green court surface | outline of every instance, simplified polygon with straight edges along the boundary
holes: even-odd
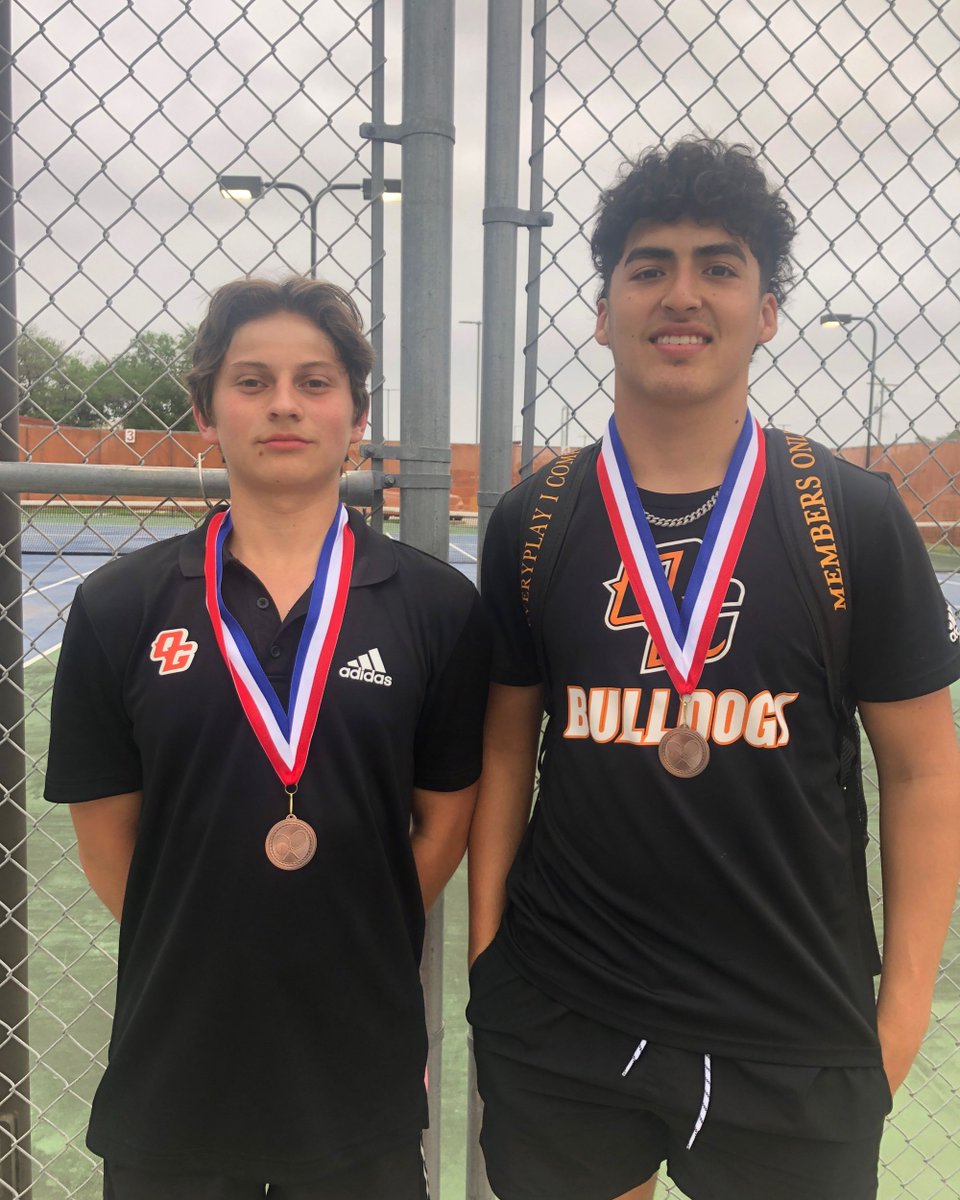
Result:
[[[54,662],[35,663],[26,671],[26,689],[35,704],[27,722],[28,763],[33,765],[28,782],[28,806],[32,827],[28,843],[28,865],[36,884],[29,901],[29,985],[35,1002],[29,1023],[32,1053],[31,1096],[34,1107],[33,1154],[38,1163],[32,1200],[98,1200],[102,1189],[95,1160],[82,1143],[90,1102],[105,1060],[113,998],[117,926],[88,890],[76,860],[68,812],[42,801],[42,770],[48,730],[47,716]],[[960,916],[958,910],[947,943],[930,1032],[906,1085],[899,1092],[883,1145],[880,1200],[954,1200],[960,1192]],[[466,870],[461,865],[445,896],[444,1009],[441,1133],[442,1144],[440,1192],[444,1200],[461,1200],[465,1192],[467,1080],[466,975]],[[873,765],[865,762],[869,801],[876,801]],[[960,718],[960,685],[954,685],[954,709]],[[875,860],[870,867],[875,886],[879,885],[879,864]],[[663,1186],[658,1197],[681,1195]]]

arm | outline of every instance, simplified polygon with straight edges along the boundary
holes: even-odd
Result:
[[[903,1081],[920,1046],[928,1024],[940,957],[955,902],[960,863],[960,757],[954,732],[949,689],[944,690],[905,701],[859,704],[860,714],[877,762],[880,790],[880,841],[883,885],[884,949],[877,1010],[878,1027],[885,1069],[893,1092]]]
[[[470,964],[492,940],[498,928],[505,903],[506,878],[524,834],[530,815],[538,744],[543,710],[541,687],[492,684],[489,693],[484,733],[484,763],[477,806],[470,832],[469,855]]]
[[[453,874],[463,857],[477,793],[477,783],[453,793],[414,788],[412,803],[411,842],[423,899],[424,911],[428,911]]]
[[[77,837],[80,864],[91,887],[116,919],[120,920],[130,863],[136,838],[143,792],[137,791],[69,805]]]

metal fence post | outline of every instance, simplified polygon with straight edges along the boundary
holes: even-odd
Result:
[[[512,428],[516,335],[517,229],[529,217],[518,209],[521,70],[522,64],[522,5],[512,0],[489,0],[487,34],[487,104],[486,108],[482,341],[482,368],[480,398],[480,455],[478,501],[478,541],[479,555],[492,509],[512,481]],[[466,1200],[486,1200],[490,1195],[479,1140],[483,1106],[477,1091],[472,1034],[468,1033],[468,1091],[466,1177]]]
[[[11,496],[0,497],[0,621],[0,850],[4,856],[0,868],[0,1021],[0,1194],[26,1198],[31,1190],[29,1117],[29,1052],[28,1029],[26,803],[24,736],[23,651],[20,557],[20,519],[18,505]],[[0,459],[8,461],[19,458],[19,438],[14,215],[11,14],[10,0],[1,0],[0,5],[0,443]]]
[[[522,6],[513,0],[490,0],[488,9],[486,147],[485,167],[481,408],[481,442],[478,499],[478,538],[481,548],[489,516],[500,495],[512,485],[512,416],[515,373],[518,199],[522,38]]]
[[[539,226],[530,229],[528,252],[526,324],[524,347],[524,375],[520,464],[520,476],[525,477],[533,471],[537,383],[540,310],[540,291],[542,232]],[[547,0],[534,0],[533,57],[531,108],[530,205],[533,212],[542,209],[544,173],[544,142],[546,95]]]
[[[415,475],[401,495],[400,539],[445,560],[449,543],[449,486],[452,246],[454,30],[454,0],[405,0],[403,44],[403,124],[395,133],[402,145],[401,311],[401,427],[402,455],[401,488],[404,474]],[[430,1049],[428,1061],[430,1128],[424,1147],[433,1196],[439,1194],[441,1053],[443,1032],[442,1011],[443,913],[442,898],[436,902],[428,920],[423,962],[423,978]],[[446,447],[447,463],[441,460]]]
[[[382,446],[387,438],[384,423],[383,389],[384,379],[383,363],[384,305],[384,219],[382,195],[384,180],[384,148],[382,140],[376,139],[371,143],[371,189],[372,203],[370,213],[371,243],[371,305],[370,338],[375,357],[371,387],[370,423],[373,443]],[[385,25],[384,0],[373,0],[371,11],[371,42],[372,62],[371,85],[371,117],[374,125],[384,120],[385,85]],[[383,502],[381,490],[371,511],[370,524],[380,533],[383,528]],[[383,459],[375,456],[370,466],[374,472],[382,472]]]

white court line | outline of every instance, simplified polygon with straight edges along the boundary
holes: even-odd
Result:
[[[46,661],[50,655],[62,648],[62,641],[50,647],[34,656],[34,657],[26,661],[23,665],[25,669],[40,661]]]
[[[477,564],[478,558],[474,556],[468,551],[458,544],[454,542],[449,542],[449,548],[454,549],[461,554],[473,564]],[[385,536],[391,539],[399,542],[399,538],[388,532]],[[448,549],[448,565],[457,565],[454,563],[450,563]]]
[[[24,598],[32,594],[40,594],[67,583],[84,578],[98,568],[91,568],[89,571],[81,573],[75,573],[63,579],[38,588],[34,587],[30,588],[22,594]]]

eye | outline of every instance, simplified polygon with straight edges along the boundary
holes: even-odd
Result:
[[[262,381],[258,377],[248,376],[244,376],[237,379],[236,386],[243,390],[254,390],[262,385]]]
[[[309,377],[303,381],[302,385],[308,390],[317,391],[323,390],[331,386],[331,381],[324,377]]]
[[[631,280],[635,280],[644,281],[657,279],[663,276],[663,269],[653,266],[646,266],[638,269],[630,275]]]
[[[736,277],[736,273],[734,269],[727,264],[719,263],[715,263],[706,269],[706,274],[711,276],[720,278],[729,277]]]

